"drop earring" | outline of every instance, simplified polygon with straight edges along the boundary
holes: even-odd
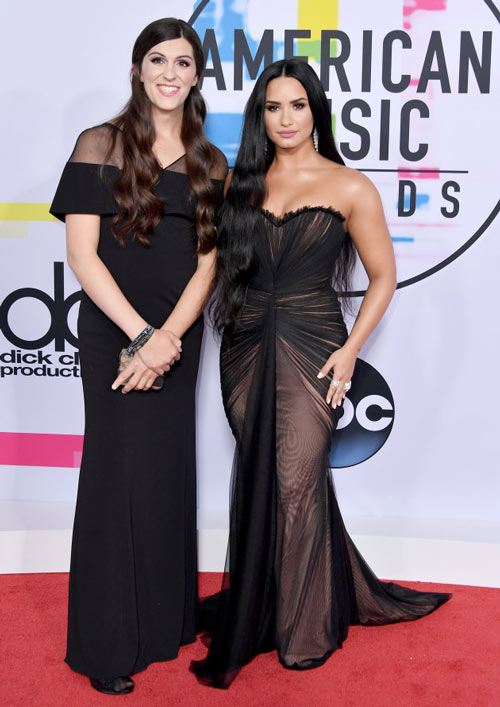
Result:
[[[319,137],[317,128],[315,126],[312,133],[312,138],[314,147],[316,151],[317,152],[318,152],[319,144]]]

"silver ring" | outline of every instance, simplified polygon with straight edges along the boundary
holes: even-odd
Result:
[[[338,388],[340,384],[340,381],[338,380],[332,380],[330,385],[336,388]]]
[[[351,381],[347,381],[344,385],[344,391],[347,392],[351,389]]]

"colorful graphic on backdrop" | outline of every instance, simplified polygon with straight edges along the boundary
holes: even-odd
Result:
[[[497,51],[500,15],[492,0],[475,0],[469,5],[453,0],[387,0],[383,16],[377,6],[364,0],[323,0],[313,3],[303,0],[272,4],[262,0],[204,0],[195,4],[192,20],[202,39],[209,59],[203,88],[210,110],[207,126],[209,136],[234,161],[239,141],[243,106],[257,75],[267,63],[284,56],[298,55],[309,61],[320,75],[331,101],[338,145],[348,164],[370,174],[382,195],[397,255],[400,286],[411,284],[442,268],[463,252],[490,226],[499,211],[495,182],[486,176],[495,173],[499,149],[496,139],[496,104],[498,92]],[[51,387],[68,388],[66,379],[79,377],[74,318],[78,296],[73,282],[64,293],[60,255],[47,264],[42,262],[43,282],[24,281],[21,269],[19,282],[0,295],[0,328],[4,336],[0,353],[0,374],[4,381],[24,380],[35,387],[41,378],[51,379]],[[46,435],[47,440],[27,434],[10,432],[2,439],[12,464],[40,463],[51,439],[61,465],[67,465],[67,450],[76,466],[79,436]],[[5,203],[0,205],[0,238],[27,239],[29,225],[51,220],[47,204]],[[353,390],[342,420],[352,422],[339,429],[339,441],[359,423]],[[338,449],[332,463],[343,467]],[[392,423],[383,428],[389,435]],[[375,406],[366,415],[376,414]]]
[[[310,2],[299,0],[276,7],[261,0],[202,0],[195,4],[191,20],[203,40],[208,62],[203,87],[211,108],[207,126],[208,137],[224,150],[230,162],[234,161],[240,136],[243,106],[255,79],[266,64],[285,56],[299,55],[308,60],[317,71],[332,102],[338,146],[348,165],[367,173],[381,192],[397,256],[399,288],[410,285],[440,270],[462,254],[492,223],[500,209],[496,186],[486,179],[485,160],[494,168],[500,156],[500,145],[490,137],[496,133],[496,102],[500,86],[492,78],[500,15],[492,0],[476,0],[471,24],[471,5],[452,0],[402,0],[387,2],[383,15],[369,3],[346,0]],[[355,281],[356,294],[361,294],[367,282],[360,268]],[[480,111],[482,128],[470,137]],[[457,128],[464,138],[458,146],[456,140]],[[227,93],[232,95],[232,107],[228,110]]]
[[[496,133],[493,103],[499,90],[498,83],[492,85],[493,37],[499,38],[498,13],[490,1],[474,3],[482,14],[476,31],[471,31],[469,9],[451,0],[405,0],[387,3],[385,19],[370,22],[367,3],[297,0],[275,14],[272,7],[256,1],[204,0],[195,4],[191,20],[200,35],[208,61],[203,86],[211,108],[207,126],[208,137],[224,151],[230,163],[235,161],[241,130],[243,105],[257,76],[267,64],[284,57],[300,56],[315,68],[333,105],[332,123],[339,149],[347,164],[368,174],[381,193],[397,257],[399,287],[410,285],[442,269],[464,252],[490,226],[500,209],[496,187],[484,178],[484,159],[487,154],[493,170],[500,153],[498,142],[493,149],[488,137]],[[394,403],[388,384],[370,365],[360,360],[329,457],[333,468],[358,464],[378,451],[392,431]],[[465,138],[478,105],[484,105],[484,133],[458,148],[447,126],[459,120]],[[361,295],[366,285],[365,274],[358,268],[355,294]],[[226,94],[233,94],[232,110],[217,111],[219,102],[227,107]],[[474,205],[475,214],[463,212],[463,202]],[[476,100],[468,104],[461,100],[471,92]],[[471,190],[480,186],[477,200],[471,201]]]

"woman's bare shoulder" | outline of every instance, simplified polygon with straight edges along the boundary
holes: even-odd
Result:
[[[335,176],[341,178],[347,182],[351,182],[354,184],[361,184],[366,182],[371,183],[369,179],[361,172],[355,168],[333,162],[329,160],[328,161],[325,169],[330,171],[332,176]]]
[[[360,196],[378,194],[377,190],[370,178],[358,170],[354,168],[330,162],[329,168],[331,177],[337,180],[347,191],[353,195]]]

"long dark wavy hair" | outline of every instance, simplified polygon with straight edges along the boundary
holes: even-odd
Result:
[[[192,48],[198,77],[202,74],[205,62],[202,47],[198,36],[192,27],[182,20],[174,18],[164,18],[151,23],[140,33],[133,47],[131,81],[132,94],[126,106],[113,122],[122,132],[115,131],[115,141],[119,133],[123,144],[123,165],[119,176],[114,183],[113,192],[120,209],[112,223],[116,239],[123,244],[130,232],[145,246],[149,246],[149,237],[163,216],[163,204],[155,189],[161,168],[152,150],[156,136],[151,114],[151,104],[140,79],[142,61],[149,50],[163,41],[184,38],[189,42]],[[218,153],[204,136],[203,127],[206,115],[206,105],[197,85],[192,87],[184,104],[181,137],[186,153],[187,175],[196,199],[195,228],[198,239],[198,253],[206,253],[215,245],[215,237],[213,219],[215,192],[209,176],[218,159]]]
[[[258,210],[263,204],[267,193],[265,177],[275,155],[274,143],[267,137],[264,116],[267,84],[273,79],[284,76],[297,79],[305,89],[318,136],[318,152],[328,159],[339,164],[344,164],[333,139],[329,105],[322,85],[314,70],[306,63],[297,59],[286,59],[267,66],[258,79],[246,105],[241,143],[232,174],[231,182],[223,205],[218,216],[217,263],[218,290],[211,311],[215,328],[220,334],[225,329],[233,328],[243,305],[247,286],[254,270],[255,261],[254,246],[254,235],[257,224]],[[339,294],[348,292],[355,259],[355,250],[351,238],[346,234],[333,274],[333,283]]]

